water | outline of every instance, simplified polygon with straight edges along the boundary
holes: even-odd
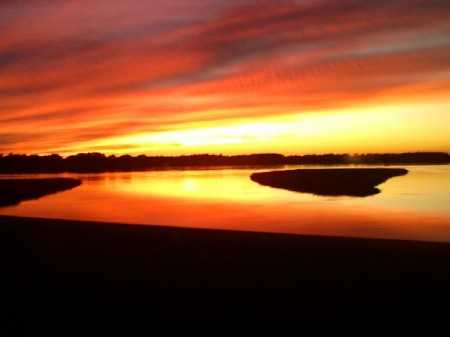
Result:
[[[0,208],[0,215],[10,215],[80,220],[88,220],[149,225],[162,225],[183,227],[208,228],[354,237],[398,239],[445,242],[450,242],[450,165],[429,166],[401,166],[410,170],[406,176],[395,177],[378,186],[382,193],[365,198],[345,197],[325,197],[262,186],[250,180],[249,176],[252,172],[271,170],[275,168],[233,168],[110,173],[92,174],[63,174],[57,176],[74,177],[83,179],[83,184],[75,189],[47,196],[37,200],[27,201],[15,206]],[[291,169],[299,166],[287,166],[276,169]],[[26,175],[30,177],[43,177],[49,175]],[[18,177],[13,175],[1,178]]]

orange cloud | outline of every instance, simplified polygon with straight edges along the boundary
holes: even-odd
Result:
[[[125,5],[122,1],[85,0],[76,2],[67,0],[57,2],[0,2],[0,152],[46,153],[56,151],[80,151],[101,140],[138,134],[188,129],[195,126],[234,123],[240,120],[261,119],[292,114],[374,104],[402,102],[419,98],[441,100],[450,90],[450,39],[450,8],[445,0],[389,1],[281,1],[276,3],[265,1],[189,1],[165,3],[154,1],[130,1]],[[111,152],[118,146],[111,144]]]

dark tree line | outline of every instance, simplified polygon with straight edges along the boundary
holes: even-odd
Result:
[[[56,154],[40,156],[36,155],[24,155],[18,154],[0,155],[0,173],[51,173],[76,172],[137,171],[168,168],[214,166],[242,166],[275,165],[339,165],[362,164],[384,165],[403,164],[450,164],[450,154],[441,152],[418,152],[394,154],[390,153],[384,154],[360,154],[356,155],[340,154],[303,155],[286,156],[272,153],[228,156],[205,154],[182,156],[149,156],[143,155],[135,156],[127,155],[117,156],[113,155],[109,156],[100,153],[95,152],[91,153],[82,153],[64,158]]]

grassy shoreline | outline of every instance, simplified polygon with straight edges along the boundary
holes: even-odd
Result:
[[[344,195],[358,197],[363,197],[376,194],[381,191],[375,187],[389,179],[398,176],[406,175],[408,170],[401,168],[333,168],[307,169],[306,168],[291,170],[282,170],[253,173],[250,178],[259,184],[276,188],[281,188],[298,192],[310,193],[325,196],[337,196]]]
[[[47,195],[72,189],[82,184],[82,181],[78,179],[68,178],[32,178],[20,179],[16,178],[14,179],[0,179],[0,206],[7,206],[18,205],[23,201],[37,199]]]
[[[388,327],[410,332],[446,332],[449,326],[447,305],[450,298],[450,244],[391,240],[343,238],[163,227],[0,216],[2,276],[2,303],[9,308],[2,329],[17,328],[47,333],[63,328],[81,332],[91,328],[98,333],[113,331],[129,332],[137,328],[150,329],[158,327],[167,331],[215,329],[213,334],[230,334],[234,332],[301,331],[328,329],[333,320],[340,322],[341,332],[348,332],[359,323],[374,331]],[[329,322],[329,325],[316,325],[317,321]],[[166,325],[164,319],[174,323]]]

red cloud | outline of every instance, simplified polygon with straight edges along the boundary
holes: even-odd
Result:
[[[311,110],[350,105],[376,97],[388,96],[390,100],[403,99],[408,94],[428,96],[439,90],[447,90],[450,82],[449,51],[450,9],[446,0],[395,1],[282,1],[275,4],[265,1],[215,1],[186,1],[175,5],[149,1],[107,1],[95,0],[72,2],[1,2],[0,7],[0,135],[2,151],[21,149],[27,151],[51,148],[53,141],[57,147],[116,135],[118,129],[123,134],[158,131],[182,127],[184,123],[203,121],[221,122],[238,118],[255,118],[294,111]],[[99,128],[102,124],[107,125],[104,131],[91,132],[91,128]],[[71,137],[57,130],[71,129]],[[18,133],[11,137],[12,128]],[[30,135],[36,140],[30,144]]]

